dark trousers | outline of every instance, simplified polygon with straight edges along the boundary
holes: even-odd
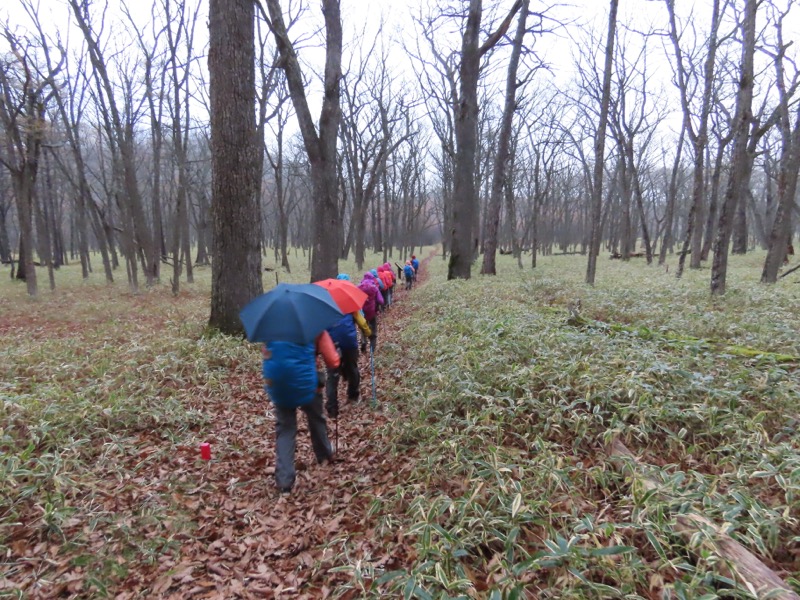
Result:
[[[291,489],[295,482],[296,474],[294,463],[297,431],[297,408],[285,408],[273,405],[276,422],[276,462],[275,477],[277,486],[282,489]],[[326,421],[323,412],[322,397],[319,392],[310,403],[299,407],[306,414],[313,450],[318,464],[332,456],[332,448],[327,434]]]
[[[373,334],[369,337],[371,350],[374,352],[376,347],[377,337],[377,331],[378,325],[377,320],[377,316],[367,322]]]
[[[340,377],[344,377],[347,382],[347,397],[349,401],[354,401],[359,397],[360,381],[360,374],[358,366],[358,348],[340,350],[341,360],[341,367],[338,369],[328,369],[326,383],[326,408],[329,416],[338,415],[338,388]]]

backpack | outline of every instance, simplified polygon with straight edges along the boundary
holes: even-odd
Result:
[[[262,373],[266,383],[265,388],[272,402],[283,408],[294,408],[310,403],[316,394],[318,383],[315,354],[315,344],[301,345],[288,342],[268,342],[267,347],[271,353],[271,357],[262,361]]]
[[[404,270],[405,278],[410,279],[413,277],[414,271],[413,267],[410,265],[405,265]]]
[[[335,344],[342,350],[352,350],[358,348],[358,342],[355,321],[352,315],[347,314],[335,325],[327,330]]]

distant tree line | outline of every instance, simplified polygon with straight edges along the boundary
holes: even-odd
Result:
[[[61,0],[73,27],[69,46],[43,24],[34,1],[20,0],[28,19],[3,25],[0,62],[0,258],[37,293],[36,264],[47,270],[51,288],[59,265],[79,261],[85,277],[100,267],[109,282],[123,275],[132,289],[168,278],[177,294],[182,280],[192,281],[194,267],[218,260],[214,244],[246,225],[217,229],[242,217],[258,227],[248,247],[287,271],[297,259],[309,262],[313,278],[335,275],[338,260],[352,253],[363,266],[367,249],[401,257],[423,244],[441,241],[451,277],[470,277],[477,259],[482,273],[496,273],[496,252],[512,253],[519,266],[535,267],[538,255],[573,252],[587,255],[587,282],[593,283],[599,253],[662,264],[675,255],[677,276],[711,261],[711,291],[724,293],[728,254],[766,249],[762,282],[775,283],[798,223],[797,176],[800,163],[800,108],[795,49],[784,30],[798,8],[787,0],[713,0],[682,13],[673,0],[648,3],[657,23],[643,32],[620,11],[626,4],[610,0],[608,18],[602,25],[567,22],[558,5],[524,0],[484,3],[479,0],[433,0],[416,10],[402,40],[394,40],[381,28],[357,34],[336,0],[325,0],[320,11],[301,2],[212,2],[209,7],[210,48],[196,41],[204,21],[199,0],[153,0],[151,21],[140,23],[123,2],[118,16],[100,2]],[[571,37],[573,76],[556,82],[538,49],[555,35]],[[300,58],[310,43],[325,46],[325,61],[317,77]],[[253,94],[236,117],[231,90],[244,80]],[[246,61],[238,61],[233,39],[253,44]],[[322,100],[319,116],[311,115],[309,95],[320,87]],[[215,24],[231,38],[215,47]],[[399,52],[409,59],[409,71],[397,70]],[[655,75],[658,62],[672,67],[667,77]],[[226,82],[215,97],[214,80]]]

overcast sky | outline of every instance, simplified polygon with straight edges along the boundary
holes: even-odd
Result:
[[[357,32],[364,31],[364,39],[371,41],[382,21],[387,42],[391,47],[389,60],[395,73],[404,73],[409,80],[413,79],[411,64],[403,48],[403,44],[413,47],[417,31],[413,18],[424,12],[426,7],[438,0],[342,0],[342,14],[346,51],[352,51]],[[541,12],[547,6],[553,6],[549,13],[555,21],[568,24],[531,41],[537,54],[548,66],[550,70],[536,75],[560,87],[567,87],[574,74],[575,39],[582,37],[581,26],[594,27],[600,41],[604,41],[608,0],[556,0],[546,3],[533,0],[530,9]],[[664,28],[666,21],[666,10],[662,0],[621,0],[619,13],[620,35],[628,39],[633,52],[642,39],[638,32],[650,31],[654,25]],[[655,79],[654,89],[660,89],[672,112],[671,122],[679,123],[676,91],[671,83],[672,71],[662,40],[656,38],[650,41],[648,67]],[[38,0],[38,11],[52,34],[58,31],[62,39],[78,42],[80,34],[74,26],[65,0]],[[691,21],[702,36],[707,28],[709,0],[677,0],[678,12],[683,21]],[[107,27],[113,32],[112,44],[124,44],[131,34],[117,0],[109,0]],[[29,28],[29,20],[22,7],[22,0],[0,0],[0,15],[22,30]],[[127,0],[131,11],[140,26],[153,22],[150,0]],[[197,25],[196,44],[198,53],[207,41],[207,0],[186,0],[191,6],[200,1],[200,18]],[[309,11],[299,28],[312,31],[323,24],[318,0],[309,0]],[[484,10],[487,15],[503,16],[514,0],[501,0],[496,2],[484,1]],[[785,35],[786,40],[797,40],[800,36],[800,7],[796,6]],[[320,47],[303,49],[301,56],[308,64],[322,64],[325,52]],[[320,104],[313,94],[310,99],[313,108]],[[460,41],[453,35],[452,44],[456,49]],[[506,62],[500,55],[495,62],[501,66]],[[102,0],[94,0],[94,6],[102,6]],[[205,70],[205,59],[198,63]],[[780,4],[791,0],[773,0]],[[765,20],[762,14],[760,25],[764,26]],[[319,85],[313,87],[318,97]],[[440,43],[447,42],[444,35]]]

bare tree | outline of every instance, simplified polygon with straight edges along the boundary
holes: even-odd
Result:
[[[285,104],[289,99],[288,92],[285,88],[285,78],[280,77],[275,96],[275,107],[269,119],[264,120],[270,123],[270,127],[275,139],[275,144],[273,150],[265,144],[265,153],[273,172],[274,182],[274,195],[277,207],[277,217],[278,237],[275,251],[280,253],[281,267],[290,272],[290,266],[288,258],[288,240],[290,208],[288,198],[290,190],[286,180],[285,147],[284,137],[288,120],[291,115]]]
[[[120,76],[123,89],[127,89],[127,103],[121,109],[99,40],[100,36],[93,28],[88,0],[68,0],[76,21],[85,40],[98,92],[97,100],[109,135],[118,155],[118,175],[122,183],[124,192],[122,199],[126,214],[132,226],[132,238],[128,233],[127,252],[130,285],[134,291],[138,289],[137,262],[139,254],[143,257],[147,285],[152,285],[156,277],[158,254],[153,251],[153,238],[144,210],[137,174],[137,164],[133,135],[132,110],[132,75],[121,65]]]
[[[483,264],[481,273],[496,275],[496,254],[498,243],[498,233],[504,189],[508,189],[507,182],[509,175],[510,151],[513,119],[517,103],[516,98],[517,89],[521,84],[517,79],[517,73],[523,46],[523,42],[527,29],[527,20],[529,9],[530,0],[523,0],[520,10],[517,28],[512,47],[512,52],[508,67],[504,105],[498,137],[498,144],[494,159],[493,172],[487,222]]]
[[[663,265],[666,260],[666,256],[668,249],[671,253],[674,241],[673,235],[675,208],[677,201],[679,184],[679,180],[681,175],[681,160],[686,130],[684,121],[682,124],[676,147],[676,149],[667,189],[667,195],[664,216],[664,229],[659,256],[658,264]]]
[[[402,98],[407,94],[397,93],[392,88],[392,78],[388,68],[388,56],[384,46],[378,53],[375,47],[381,35],[380,31],[366,55],[357,60],[361,68],[353,68],[352,64],[344,78],[343,94],[344,98],[342,122],[340,129],[344,164],[347,175],[348,191],[352,201],[352,210],[349,226],[343,244],[342,257],[346,256],[351,245],[355,246],[355,256],[358,269],[364,268],[366,243],[366,217],[380,187],[380,182],[388,160],[409,137],[415,133],[410,126],[404,134],[398,135],[395,130],[404,123],[409,123],[409,108],[404,100],[394,102],[393,98]],[[376,235],[376,249],[382,251],[389,246],[383,238],[388,236],[387,227],[390,223],[384,210],[383,219],[374,219],[381,235]],[[379,63],[371,68],[369,57],[375,57]]]
[[[610,6],[605,54],[605,60],[599,121],[594,147],[594,167],[592,180],[591,223],[591,230],[586,278],[586,283],[594,285],[596,273],[596,263],[600,248],[602,231],[602,190],[606,131],[610,102],[612,67],[618,5],[618,0],[610,0]]]
[[[771,54],[776,74],[776,83],[779,99],[777,109],[778,119],[777,123],[781,143],[777,182],[777,205],[768,239],[768,253],[763,266],[761,278],[761,283],[775,283],[792,237],[792,210],[797,206],[795,200],[797,188],[798,172],[800,168],[800,106],[795,111],[793,126],[790,104],[790,98],[797,85],[798,73],[796,66],[790,76],[786,74],[787,67],[786,52],[793,41],[784,42],[783,25],[791,7],[789,2],[785,11],[779,11],[773,6],[769,6],[776,14],[772,17],[775,23],[777,38],[776,47]]]
[[[190,117],[190,95],[188,86],[191,65],[194,59],[193,52],[194,30],[198,14],[198,6],[191,10],[184,0],[177,0],[175,8],[176,14],[171,13],[173,0],[163,0],[167,24],[166,28],[169,57],[169,75],[172,88],[172,142],[175,166],[177,173],[176,210],[172,249],[173,260],[172,293],[177,294],[180,289],[181,266],[185,261],[188,283],[193,281],[188,210],[187,206],[188,182],[188,159],[187,152]],[[180,59],[178,53],[182,42],[186,55]]]
[[[620,161],[618,170],[622,195],[623,213],[621,254],[622,260],[629,260],[637,238],[633,225],[636,219],[633,210],[637,210],[647,262],[651,263],[653,254],[650,232],[645,211],[640,170],[642,160],[656,132],[656,126],[661,123],[660,107],[653,105],[648,89],[650,83],[647,67],[647,36],[644,36],[640,52],[632,52],[623,39],[619,42],[617,57],[615,62],[617,93],[610,107],[610,127],[618,147]]]
[[[716,295],[724,294],[726,285],[727,266],[730,240],[733,228],[733,219],[737,201],[743,202],[747,183],[746,175],[750,170],[747,165],[748,157],[748,144],[752,119],[752,108],[756,30],[756,21],[758,0],[745,0],[742,28],[742,52],[739,83],[736,104],[736,110],[732,126],[734,131],[731,172],[728,181],[724,202],[721,208],[718,230],[715,243],[711,277],[711,292]]]
[[[482,0],[470,0],[462,37],[461,61],[459,71],[459,98],[457,116],[454,129],[456,142],[455,179],[451,230],[445,234],[450,238],[450,258],[448,268],[448,279],[461,278],[470,279],[473,253],[477,247],[477,232],[474,227],[478,210],[478,197],[475,179],[476,154],[478,137],[478,118],[479,114],[478,85],[481,58],[498,43],[507,31],[516,13],[522,7],[522,0],[517,0],[497,29],[481,45],[479,40],[481,28],[482,10]]]
[[[325,20],[326,40],[326,55],[324,75],[324,95],[319,121],[319,130],[314,124],[308,104],[302,71],[294,45],[288,34],[279,0],[265,0],[269,14],[270,27],[274,35],[280,58],[280,67],[284,70],[291,98],[310,164],[314,190],[314,248],[311,267],[311,281],[337,276],[338,271],[339,235],[341,224],[339,220],[336,163],[337,135],[341,118],[340,101],[340,90],[342,47],[342,29],[339,0],[322,0],[322,12]]]
[[[37,280],[33,257],[34,247],[34,232],[33,225],[35,202],[35,188],[42,148],[48,127],[45,110],[57,85],[55,79],[62,67],[64,58],[63,52],[58,63],[43,70],[39,67],[35,55],[36,50],[30,42],[20,38],[6,25],[1,32],[9,47],[8,59],[0,59],[0,125],[3,129],[4,147],[0,155],[0,163],[7,168],[10,174],[19,217],[20,248],[17,278],[26,280],[28,294],[35,297],[38,293]]]
[[[686,235],[680,257],[676,276],[681,278],[690,244],[692,256],[690,263],[691,268],[700,268],[704,187],[705,150],[708,140],[708,123],[712,105],[717,51],[720,45],[719,32],[722,11],[719,0],[713,0],[710,31],[708,35],[706,55],[701,76],[694,71],[690,58],[680,45],[681,34],[678,30],[675,12],[675,0],[665,0],[669,18],[669,36],[673,47],[675,63],[674,68],[683,114],[683,126],[689,138],[694,154],[694,167],[692,197],[687,224]],[[693,80],[701,77],[702,84],[702,93],[700,101],[700,111],[697,124],[693,122],[692,99]]]

